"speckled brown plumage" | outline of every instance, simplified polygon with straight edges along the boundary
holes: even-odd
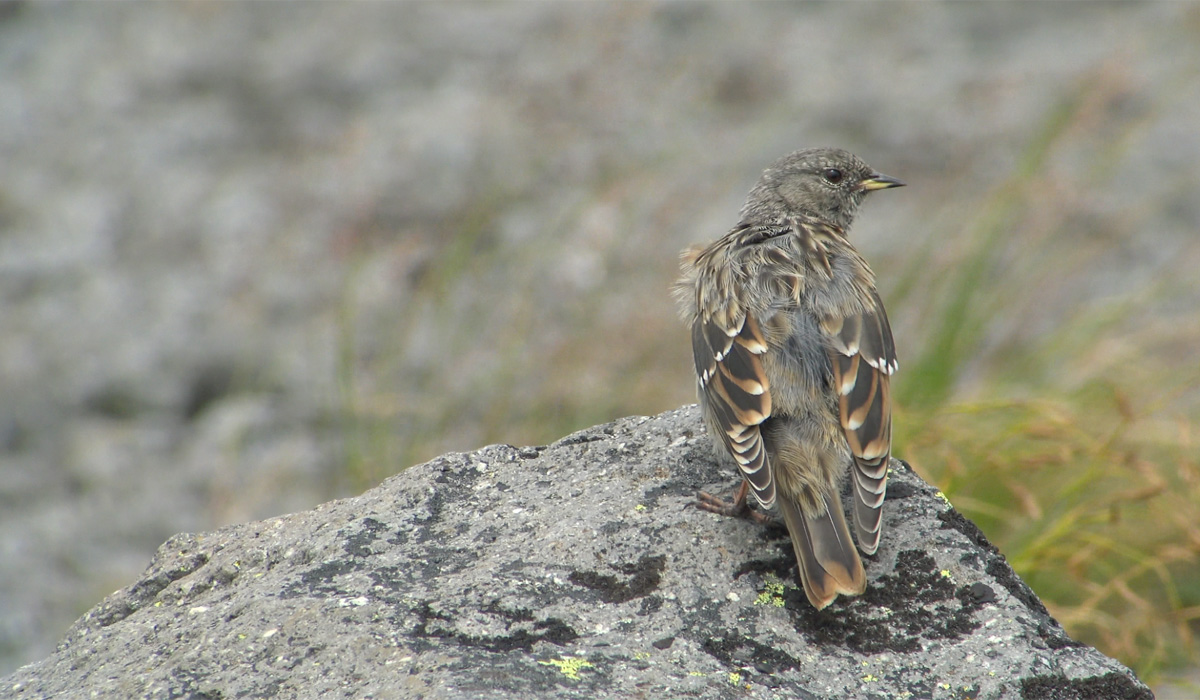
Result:
[[[846,525],[839,492],[847,471],[853,471],[853,519],[860,550],[871,555],[878,548],[891,438],[890,377],[897,367],[893,336],[869,266],[847,239],[848,230],[863,196],[869,191],[900,186],[900,181],[877,173],[852,154],[839,149],[813,149],[787,155],[767,169],[749,195],[738,225],[706,248],[686,251],[676,292],[691,333],[699,396],[708,429],[719,447],[737,463],[745,481],[732,505],[702,493],[701,506],[724,514],[745,513],[747,490],[764,509],[778,503],[792,539],[805,592],[814,607],[823,608],[839,594],[856,595],[865,590],[865,574]]]

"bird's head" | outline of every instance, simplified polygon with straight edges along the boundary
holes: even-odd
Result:
[[[848,229],[865,194],[871,191],[902,186],[904,182],[879,173],[853,154],[838,148],[819,148],[795,152],[780,159],[765,170],[757,185],[752,190],[743,209],[743,218],[777,216],[781,214],[803,214]]]

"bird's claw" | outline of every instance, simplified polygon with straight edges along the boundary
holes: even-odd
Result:
[[[752,509],[743,494],[742,498],[729,501],[705,492],[700,492],[694,504],[697,508],[723,516],[743,518],[762,524],[769,522],[769,517],[762,513]]]

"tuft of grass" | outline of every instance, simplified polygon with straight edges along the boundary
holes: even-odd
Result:
[[[1200,629],[1200,464],[1193,436],[1200,413],[1200,371],[1185,349],[1200,341],[1194,314],[1184,319],[1163,316],[1174,295],[1190,290],[1187,270],[1171,269],[1139,289],[1057,318],[1035,333],[1016,325],[1005,342],[995,342],[999,320],[1023,307],[1035,318],[1066,280],[1096,263],[1097,251],[1063,236],[1068,223],[1054,195],[1056,184],[1049,165],[1061,151],[1077,149],[1091,137],[1108,83],[1101,74],[1086,80],[1047,116],[1012,176],[985,197],[957,255],[939,266],[946,274],[921,352],[897,377],[894,453],[907,460],[989,536],[1072,636],[1122,661],[1151,683],[1163,670],[1200,663],[1194,637]],[[1130,134],[1143,128],[1145,119],[1128,123],[1079,174],[1081,188],[1095,185],[1115,173],[1112,163],[1137,142]],[[915,257],[915,269],[927,268],[932,259],[928,251]],[[912,279],[901,283],[902,293],[912,289]]]
[[[984,530],[1072,635],[1127,663],[1145,678],[1195,657],[1194,633],[1200,617],[1200,469],[1188,419],[1173,419],[1132,405],[1117,385],[1096,381],[1063,398],[994,400],[948,404],[932,414],[926,425],[905,427],[903,454],[924,477],[939,485],[953,503]]]

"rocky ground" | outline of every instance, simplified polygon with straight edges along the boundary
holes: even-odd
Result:
[[[71,627],[57,653],[0,681],[0,698],[19,700],[72,696],[102,699],[203,697],[374,698],[612,698],[651,697],[803,699],[962,698],[985,700],[1154,700],[1150,690],[1121,664],[1070,638],[981,532],[900,461],[892,462],[880,550],[866,562],[868,586],[863,595],[815,611],[796,582],[795,559],[785,528],[709,514],[694,507],[696,490],[725,490],[731,480],[716,460],[696,406],[647,417],[633,417],[579,431],[545,447],[494,445],[472,453],[451,453],[413,468],[358,497],[331,502],[309,511],[168,540],[139,580],[105,599]]]
[[[757,171],[777,156],[801,146],[837,143],[911,184],[867,206],[855,234],[889,298],[901,348],[915,355],[936,289],[921,273],[929,263],[952,258],[969,223],[995,194],[1026,188],[985,278],[1013,278],[1013,261],[1035,260],[988,327],[973,382],[1000,353],[1083,313],[1143,304],[1123,317],[1121,338],[1164,337],[1143,360],[1168,363],[1190,355],[1200,334],[1197,231],[1200,179],[1200,8],[1192,4],[589,4],[285,4],[170,3],[0,5],[0,639],[0,674],[49,654],[75,617],[136,577],[167,537],[312,507],[449,449],[544,442],[602,419],[660,411],[692,400],[686,340],[666,294],[679,249],[727,230]],[[1057,366],[1065,376],[1120,355],[1122,340]]]

